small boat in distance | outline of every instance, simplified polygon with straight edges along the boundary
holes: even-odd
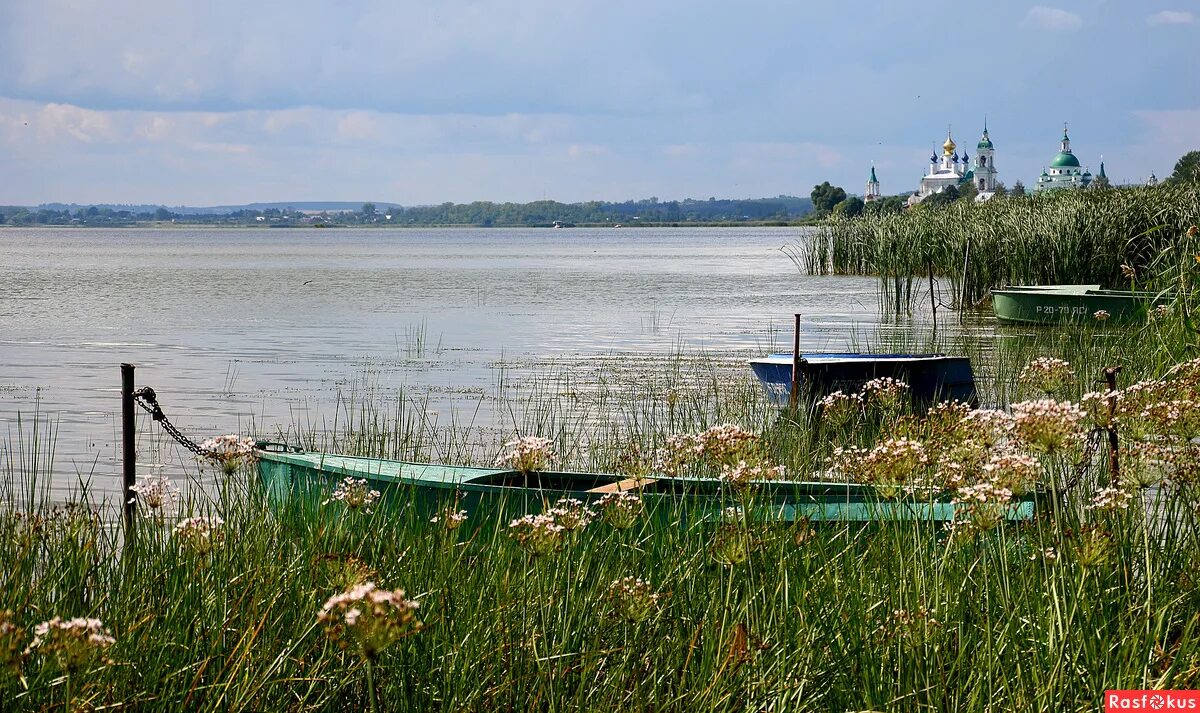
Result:
[[[652,476],[636,479],[619,474],[541,471],[525,473],[501,467],[489,468],[419,463],[311,452],[273,442],[258,442],[255,452],[259,477],[273,506],[317,510],[328,501],[334,488],[345,478],[363,479],[382,496],[381,506],[403,513],[410,507],[424,520],[448,507],[467,509],[473,516],[480,511],[508,517],[540,513],[564,496],[592,503],[612,493],[623,492],[639,495],[649,516],[676,523],[681,518],[718,521],[743,502],[718,478]],[[940,522],[952,520],[959,505],[952,502],[953,490],[905,495],[898,499],[883,498],[872,486],[848,482],[772,480],[757,482],[751,517],[757,520],[792,521],[847,521],[922,520]],[[1036,494],[1015,498],[1005,518],[1024,521],[1034,514]]]
[[[799,386],[801,400],[807,403],[817,400],[835,391],[851,394],[859,391],[866,382],[876,378],[889,377],[903,381],[909,385],[915,408],[925,408],[941,401],[956,400],[972,404],[978,403],[970,359],[937,353],[923,354],[817,353],[801,353]],[[750,366],[774,405],[788,406],[792,381],[793,353],[781,353],[750,360]]]
[[[994,314],[1004,324],[1055,324],[1106,321],[1122,322],[1144,320],[1150,309],[1170,301],[1170,296],[1146,291],[1108,290],[1096,285],[1011,286],[991,291]]]

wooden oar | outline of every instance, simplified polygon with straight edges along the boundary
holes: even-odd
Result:
[[[601,486],[587,490],[588,493],[603,494],[635,490],[645,486],[656,481],[656,478],[629,478],[623,480]]]

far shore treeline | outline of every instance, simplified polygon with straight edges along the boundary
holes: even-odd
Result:
[[[0,226],[63,225],[90,227],[111,227],[147,224],[177,223],[216,226],[270,226],[274,227],[391,226],[421,227],[444,226],[511,227],[584,226],[699,224],[795,224],[813,212],[811,198],[782,195],[774,198],[740,199],[688,199],[680,201],[661,201],[656,197],[636,201],[564,203],[548,200],[520,203],[471,202],[407,207],[384,203],[267,203],[209,208],[174,207],[147,205],[102,205],[46,204],[36,207],[0,206]]]

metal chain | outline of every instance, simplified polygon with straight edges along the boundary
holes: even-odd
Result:
[[[209,451],[203,448],[185,435],[173,424],[167,418],[157,402],[154,390],[149,387],[143,387],[134,393],[134,397],[138,405],[150,414],[155,422],[159,422],[168,434],[181,445],[198,456],[207,457],[212,455]]]

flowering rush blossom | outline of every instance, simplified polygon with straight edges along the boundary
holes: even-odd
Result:
[[[20,665],[22,656],[21,644],[25,636],[25,631],[13,621],[13,614],[11,610],[0,610],[0,668],[18,669]]]
[[[521,518],[511,521],[509,525],[509,535],[528,553],[534,556],[540,556],[552,553],[561,548],[566,532],[566,528],[556,522],[554,517],[548,513],[539,515],[526,515]]]
[[[853,481],[874,486],[882,497],[894,497],[898,495],[904,487],[917,484],[928,470],[929,460],[923,444],[919,441],[904,438],[884,440],[869,451],[855,448],[847,449],[836,449],[830,460],[832,466],[842,472]]]
[[[581,501],[575,498],[560,498],[551,509],[545,512],[553,518],[554,522],[562,527],[568,532],[573,532],[581,530],[591,523],[596,518],[596,512],[589,508]]]
[[[509,450],[497,459],[496,464],[506,466],[525,474],[542,470],[556,458],[553,449],[553,443],[550,439],[534,436],[525,436],[505,443],[504,447]]]
[[[1128,509],[1131,502],[1134,498],[1133,492],[1117,487],[1107,487],[1099,490],[1089,503],[1086,509],[1111,512]]]
[[[758,440],[758,436],[734,424],[725,424],[709,428],[696,436],[698,453],[707,461],[716,465],[733,463],[743,458]]]
[[[1070,363],[1064,360],[1050,357],[1040,357],[1035,359],[1026,366],[1018,376],[1018,381],[1034,388],[1046,394],[1061,391],[1071,384],[1075,377],[1075,372]]]
[[[327,636],[342,648],[354,647],[364,659],[374,660],[387,648],[400,639],[420,631],[424,624],[417,618],[418,602],[406,598],[404,590],[386,590],[377,588],[373,582],[366,582],[352,587],[340,594],[330,597],[323,606],[318,616],[318,622],[323,625]]]
[[[630,623],[638,623],[654,613],[658,601],[662,595],[653,592],[651,585],[644,580],[631,576],[619,579],[611,583],[606,592],[606,599],[615,614]]]
[[[183,547],[199,554],[205,554],[224,541],[223,520],[219,517],[210,517],[198,516],[185,519],[176,524],[173,534]]]
[[[1059,402],[1052,399],[1042,399],[1012,404],[1013,417],[1012,432],[1016,439],[1034,451],[1049,453],[1056,452],[1077,442],[1081,436],[1081,423],[1085,417],[1084,412],[1075,404],[1068,402]]]
[[[656,450],[654,465],[654,471],[670,476],[678,476],[684,473],[698,458],[701,446],[696,436],[689,434],[676,434],[668,437],[663,446]]]
[[[1053,547],[1047,547],[1042,550],[1036,552],[1029,557],[1030,560],[1035,560],[1040,559],[1049,564],[1054,564],[1058,562],[1060,556],[1057,550]]]
[[[34,629],[34,638],[25,651],[26,655],[35,654],[42,654],[53,657],[64,672],[71,673],[82,670],[96,661],[103,661],[103,654],[116,641],[98,618],[76,618],[64,620],[56,616],[50,620],[39,624]]]
[[[840,428],[849,424],[862,412],[864,401],[862,394],[856,394],[848,395],[838,389],[822,398],[818,403],[821,420],[831,428]]]
[[[248,437],[240,437],[235,434],[228,434],[205,440],[200,446],[205,458],[220,465],[225,472],[231,473],[241,466],[253,460],[255,441]]]
[[[1037,459],[1024,454],[1011,452],[999,452],[992,455],[987,463],[982,466],[982,473],[986,480],[1008,490],[1013,494],[1022,495],[1033,491],[1041,480],[1044,470],[1041,464]]]
[[[327,504],[334,501],[342,502],[350,511],[369,513],[381,496],[380,491],[371,489],[367,480],[350,477],[346,477],[338,485],[329,498],[322,503]]]
[[[610,525],[619,529],[627,529],[633,526],[645,511],[645,505],[641,498],[629,492],[620,491],[606,494],[596,501],[596,506],[600,509],[602,519]]]
[[[1093,313],[1093,317],[1098,321],[1104,321],[1109,319],[1111,315],[1108,311],[1101,309]]]
[[[979,532],[992,529],[1003,522],[1012,508],[1011,502],[1013,494],[1011,490],[995,483],[985,481],[977,484],[958,488],[952,501],[956,506],[956,519],[952,526],[956,531]]]
[[[143,480],[134,485],[129,489],[138,494],[135,500],[155,511],[177,501],[181,491],[166,476],[149,479]]]
[[[458,510],[453,507],[449,507],[435,515],[429,521],[434,524],[442,523],[446,530],[456,530],[461,524],[467,520],[468,516],[466,510]]]
[[[786,468],[782,465],[776,466],[760,463],[749,464],[746,460],[741,460],[735,465],[727,465],[722,468],[719,478],[733,489],[739,491],[744,490],[756,481],[774,480],[784,478],[786,474]]]
[[[863,386],[861,392],[866,404],[887,413],[897,412],[903,404],[903,397],[910,387],[906,382],[889,377],[880,377],[866,382]]]

